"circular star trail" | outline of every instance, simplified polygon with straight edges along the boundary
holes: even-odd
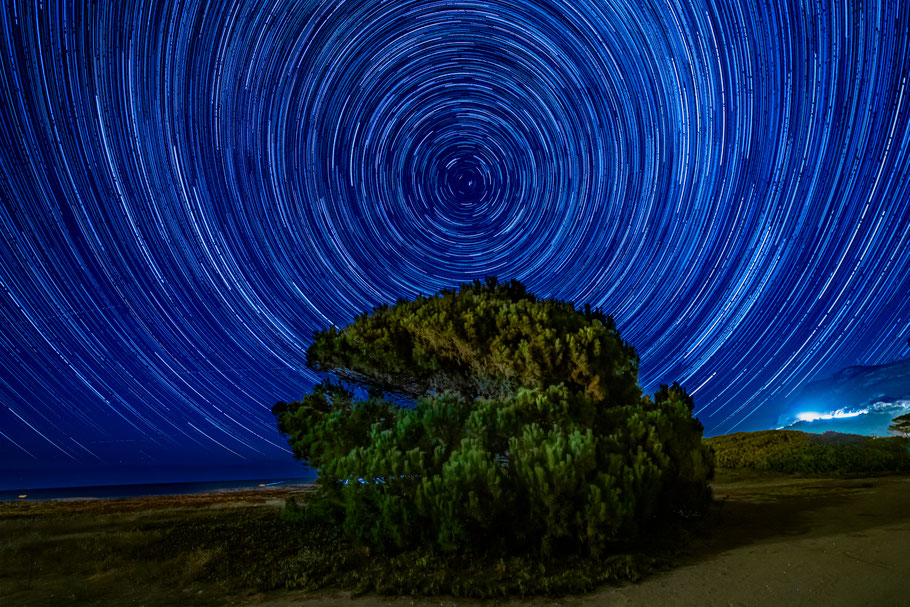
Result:
[[[218,1],[12,2],[2,7],[0,144],[0,458],[16,462],[247,461],[288,456],[268,408],[306,393],[316,379],[305,370],[303,354],[314,330],[347,322],[366,309],[489,275],[524,281],[532,292],[604,307],[641,354],[643,387],[680,380],[694,393],[698,415],[710,434],[764,424],[777,417],[773,402],[811,378],[856,363],[881,363],[905,356],[910,320],[910,5],[904,2],[524,0],[222,2]]]

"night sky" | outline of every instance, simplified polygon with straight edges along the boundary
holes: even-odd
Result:
[[[879,364],[907,357],[910,311],[910,5],[904,1],[691,0],[199,1],[134,0],[69,2],[8,0],[0,11],[0,477],[22,485],[54,472],[70,485],[131,469],[144,478],[184,469],[255,471],[297,469],[269,411],[274,402],[299,398],[315,384],[303,357],[314,330],[347,323],[363,310],[488,275],[523,281],[534,294],[602,306],[641,355],[644,390],[677,380],[689,388],[708,434],[769,427],[779,414],[774,405],[807,381],[855,364]]]

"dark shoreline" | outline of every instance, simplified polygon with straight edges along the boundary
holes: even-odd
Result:
[[[314,483],[316,476],[308,477],[288,478],[250,479],[223,481],[189,481],[165,483],[143,483],[123,485],[103,485],[13,490],[0,490],[0,504],[7,502],[97,499],[118,499],[138,497],[189,495],[221,491],[232,491],[258,489],[269,487],[298,487]]]

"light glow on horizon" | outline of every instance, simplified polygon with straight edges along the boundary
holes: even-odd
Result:
[[[820,420],[839,419],[857,417],[869,413],[871,409],[863,409],[859,410],[839,410],[826,414],[814,412],[805,412],[797,414],[796,417],[797,421],[810,422]]]

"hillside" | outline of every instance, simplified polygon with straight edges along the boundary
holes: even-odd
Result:
[[[879,438],[833,432],[815,434],[792,430],[768,430],[755,432],[743,432],[707,438],[704,442],[714,450],[716,466],[720,468],[756,470],[808,475],[877,474],[910,471],[910,440],[898,437]]]

